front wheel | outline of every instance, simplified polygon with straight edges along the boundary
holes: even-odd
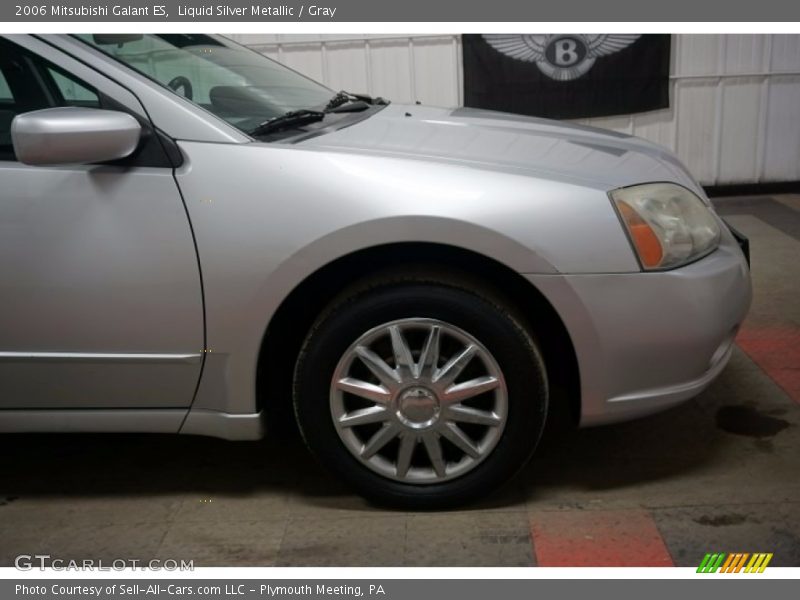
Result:
[[[414,508],[438,508],[470,501],[493,490],[520,469],[534,450],[544,423],[547,405],[547,385],[544,365],[532,338],[507,309],[477,292],[438,283],[420,281],[388,283],[364,290],[335,305],[319,319],[306,340],[295,372],[295,411],[304,440],[321,462],[364,495],[376,501]]]

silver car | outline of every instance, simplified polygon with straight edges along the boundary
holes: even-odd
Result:
[[[0,432],[161,432],[253,440],[293,412],[306,443],[322,463],[361,493],[380,502],[416,507],[439,507],[469,501],[495,488],[519,470],[534,450],[549,412],[566,410],[581,427],[616,422],[659,411],[697,395],[724,369],[751,297],[747,256],[686,169],[666,149],[630,136],[545,120],[474,110],[391,104],[382,99],[331,90],[220,36],[194,35],[9,35],[0,39]]]

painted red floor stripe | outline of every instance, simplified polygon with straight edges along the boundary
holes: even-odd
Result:
[[[793,326],[755,326],[746,324],[737,336],[736,342],[745,353],[796,402],[800,403],[800,328]]]
[[[531,522],[534,551],[538,566],[673,566],[673,562],[653,519],[646,510],[607,510],[536,511],[531,514]]]

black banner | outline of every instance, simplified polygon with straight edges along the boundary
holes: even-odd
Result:
[[[463,36],[464,94],[466,106],[537,116],[563,119],[626,114],[666,108],[669,103],[670,35],[602,34],[485,34]]]

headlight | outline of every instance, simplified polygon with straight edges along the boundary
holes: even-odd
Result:
[[[720,228],[709,208],[694,193],[676,184],[664,183],[654,183],[628,187],[615,190],[609,194],[624,224],[643,268],[647,270],[659,270],[677,267],[697,259],[714,250],[719,244]]]

